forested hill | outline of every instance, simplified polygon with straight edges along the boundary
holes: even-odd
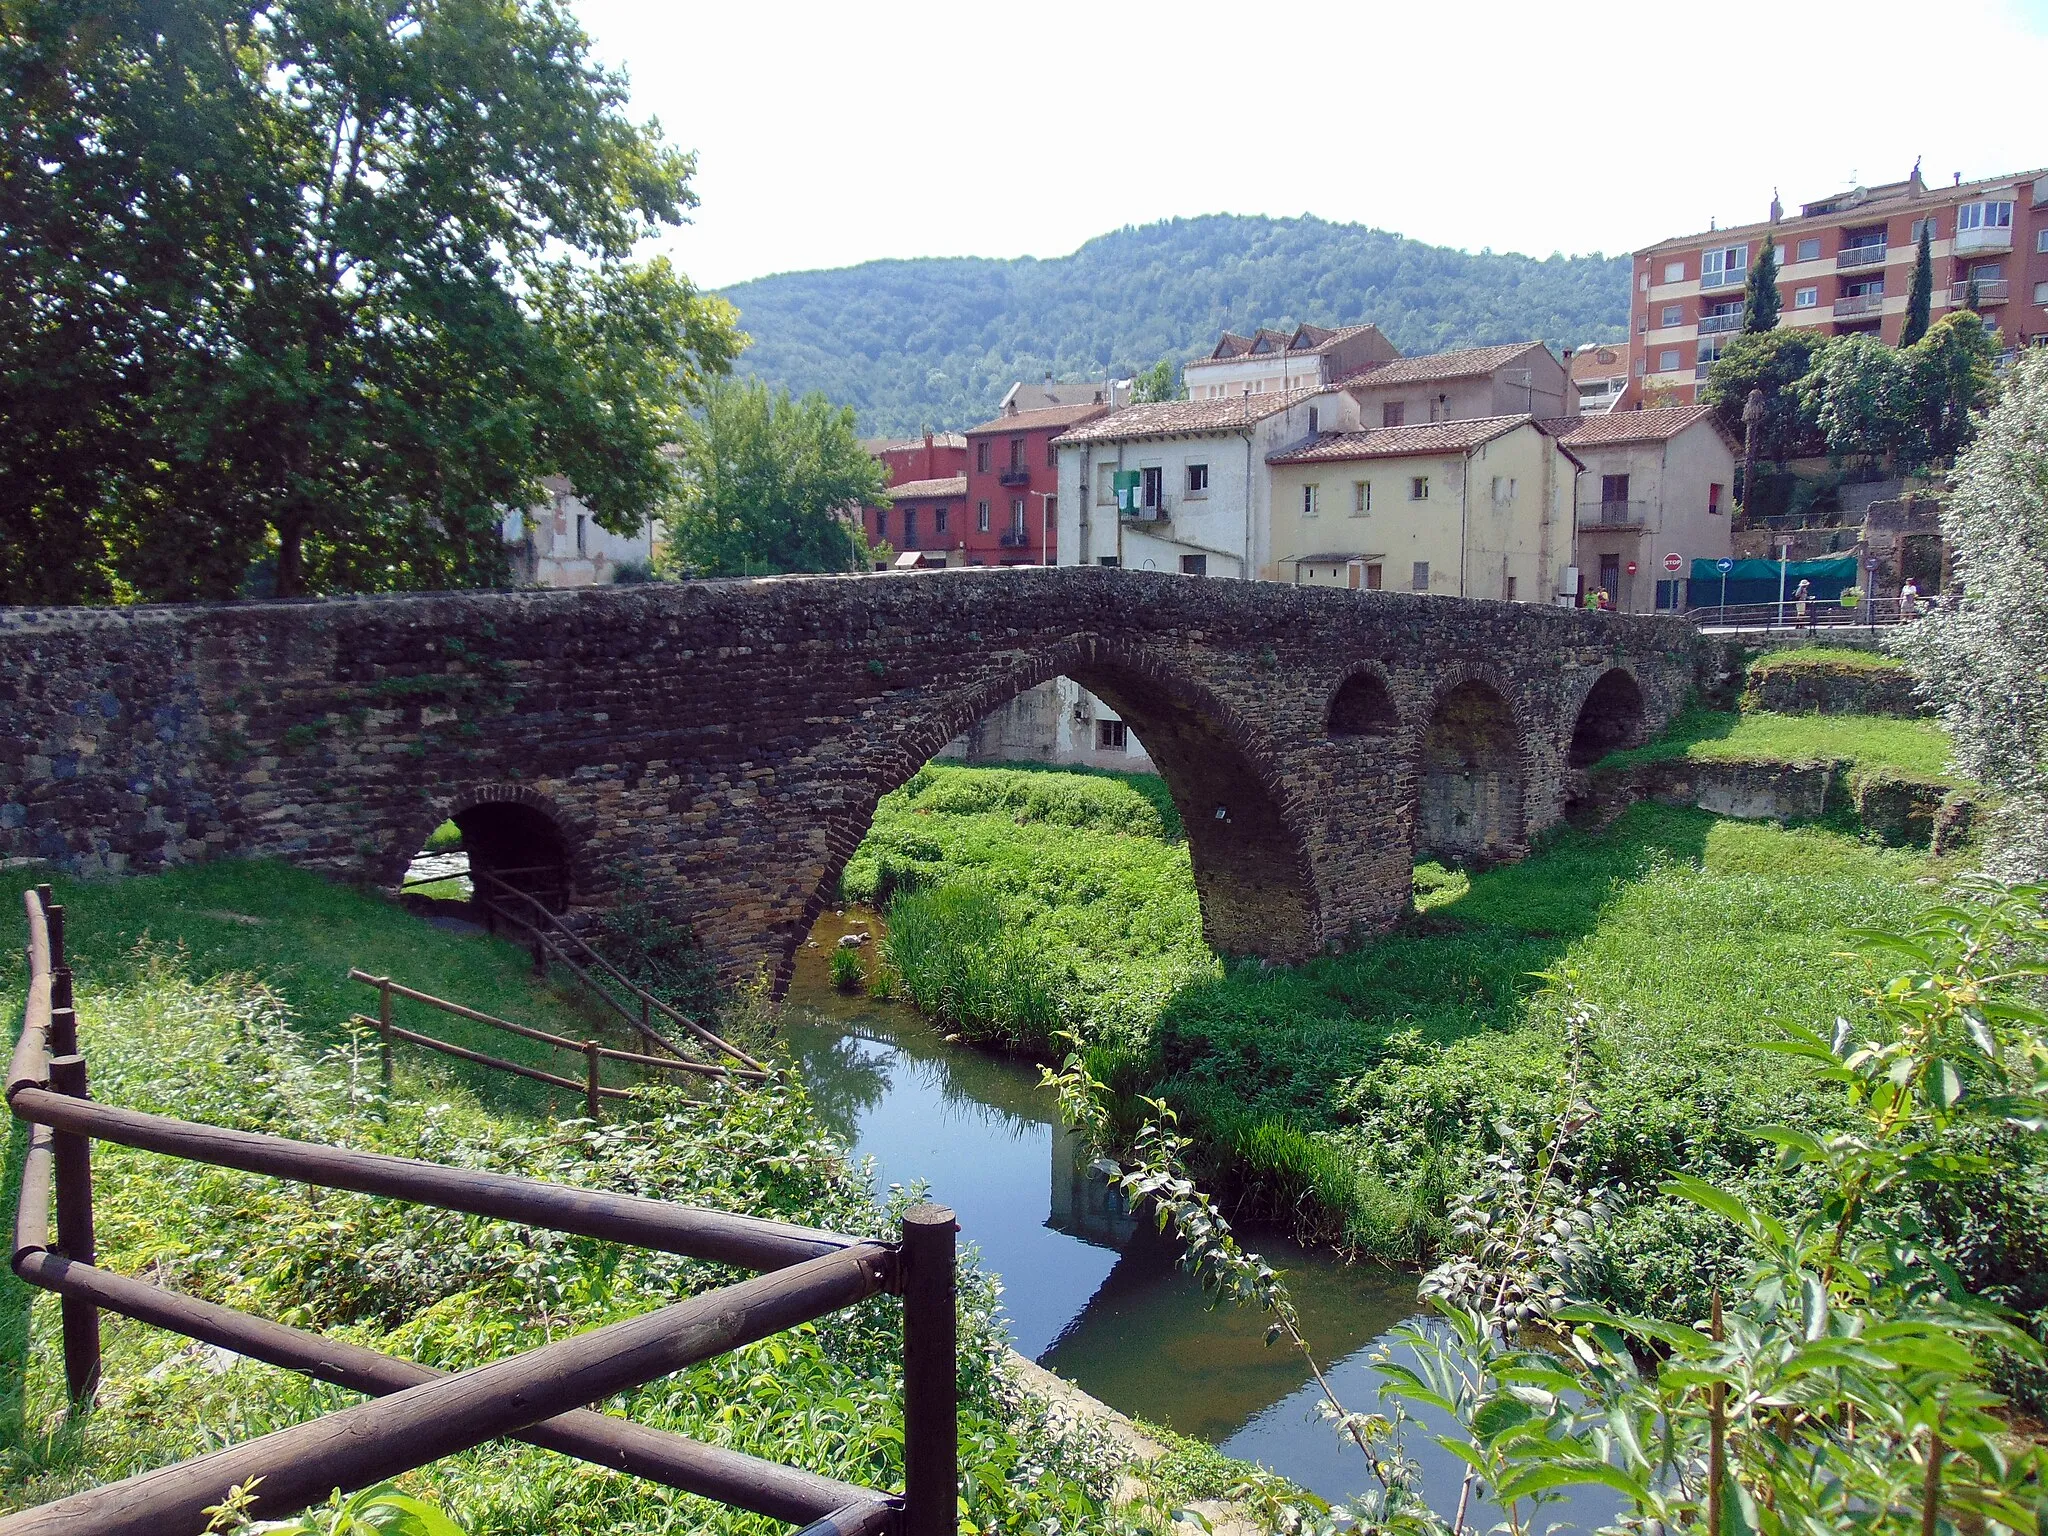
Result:
[[[1625,336],[1629,259],[1465,253],[1370,229],[1307,217],[1279,219],[1217,215],[1131,227],[1089,241],[1070,256],[1053,259],[936,258],[872,262],[851,268],[773,275],[725,289],[753,340],[740,367],[799,393],[815,390],[857,409],[863,430],[880,434],[962,428],[987,419],[1013,380],[1126,374],[1163,356],[1182,361],[1208,353],[1221,330],[1372,321],[1409,354],[1535,337],[1566,346]]]

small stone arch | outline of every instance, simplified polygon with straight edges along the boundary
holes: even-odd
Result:
[[[1326,713],[1326,733],[1333,738],[1389,736],[1398,731],[1400,723],[1398,711],[1386,679],[1373,667],[1360,663],[1350,671],[1333,694]]]
[[[1645,700],[1637,679],[1625,667],[1614,667],[1601,674],[1585,695],[1573,719],[1567,754],[1569,768],[1588,768],[1610,752],[1638,744],[1643,738],[1645,722]]]
[[[1421,731],[1417,850],[1450,858],[1501,859],[1526,851],[1528,772],[1522,737],[1508,692],[1485,674],[1467,674],[1447,679],[1437,691]]]
[[[830,896],[846,861],[865,835],[879,797],[903,783],[944,746],[1008,700],[1051,678],[1067,676],[1107,703],[1140,736],[1175,801],[1186,830],[1207,942],[1222,953],[1260,953],[1279,958],[1307,958],[1321,947],[1324,895],[1317,882],[1302,832],[1307,820],[1277,769],[1277,753],[1212,691],[1138,649],[1084,634],[1037,652],[1001,677],[885,733],[890,745],[872,761],[868,792],[828,829],[829,866],[801,921],[806,931]],[[791,959],[802,931],[790,936]]]
[[[488,784],[466,787],[435,799],[432,809],[423,813],[392,861],[392,885],[402,880],[404,868],[437,825],[452,820],[461,832],[473,874],[494,875],[560,914],[576,902],[578,851],[581,841],[549,798],[519,785]]]

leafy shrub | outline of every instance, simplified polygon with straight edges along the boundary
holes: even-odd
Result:
[[[847,947],[839,947],[834,949],[829,962],[829,972],[832,985],[841,991],[854,992],[861,990],[865,980],[865,968],[859,949]]]

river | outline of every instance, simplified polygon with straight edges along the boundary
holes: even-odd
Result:
[[[963,1239],[1004,1283],[1003,1303],[1014,1347],[1116,1409],[1209,1442],[1232,1456],[1261,1463],[1334,1502],[1353,1496],[1367,1475],[1357,1449],[1340,1440],[1316,1413],[1317,1391],[1300,1356],[1284,1345],[1265,1346],[1263,1318],[1246,1310],[1211,1306],[1196,1282],[1177,1267],[1171,1246],[1117,1211],[1057,1121],[1052,1100],[1030,1063],[946,1041],[910,1008],[835,991],[827,976],[830,952],[849,922],[828,913],[800,955],[784,1019],[786,1037],[823,1114],[860,1157],[873,1158],[879,1187],[925,1181],[933,1198],[956,1210]],[[1303,1327],[1347,1409],[1377,1411],[1377,1375],[1367,1358],[1394,1328],[1418,1317],[1415,1276],[1367,1266],[1349,1266],[1265,1232],[1245,1238],[1286,1275]],[[1441,1509],[1455,1504],[1463,1465],[1422,1434],[1407,1440]]]

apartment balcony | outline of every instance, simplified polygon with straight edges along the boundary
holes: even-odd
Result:
[[[1882,313],[1885,295],[1879,293],[1841,297],[1833,303],[1833,315],[1837,320],[1864,316],[1874,316]]]
[[[1022,466],[1012,465],[1001,470],[998,477],[1001,485],[1008,487],[1027,486],[1030,482],[1030,471]]]
[[[1608,500],[1581,503],[1578,509],[1578,527],[1581,532],[1604,530],[1640,532],[1645,528],[1649,502],[1642,499]]]
[[[1122,514],[1122,520],[1128,522],[1164,522],[1170,520],[1170,505],[1168,497],[1163,494],[1158,497],[1155,504],[1143,505]]]
[[[1848,247],[1839,252],[1836,259],[1837,270],[1847,270],[1879,266],[1885,263],[1888,247],[1883,244]]]
[[[1007,549],[1021,549],[1029,547],[1029,534],[1023,530],[1009,530],[1000,534],[999,542],[1001,547]]]
[[[1738,269],[1730,271],[1703,272],[1699,284],[1702,291],[1730,288],[1739,288],[1745,284],[1747,277],[1747,269]]]
[[[1693,372],[1694,380],[1703,382],[1708,379],[1713,364],[1719,360],[1718,356],[1696,362]]]
[[[1958,255],[2010,251],[2012,247],[2012,231],[2010,227],[1982,227],[1957,231],[1952,242],[1952,251]]]
[[[1976,282],[1979,303],[1985,305],[2007,303],[2009,298],[2009,279],[1983,279]],[[1967,281],[1951,285],[1949,299],[1950,305],[1960,305],[1965,302],[1970,285]]]
[[[1703,335],[1724,332],[1732,332],[1738,330],[1742,323],[1742,314],[1738,311],[1733,313],[1701,316],[1698,322],[1698,332]]]

